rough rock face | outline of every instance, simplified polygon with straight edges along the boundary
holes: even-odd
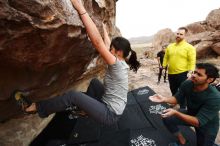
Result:
[[[187,41],[191,44],[195,46],[197,50],[197,57],[198,59],[210,57],[215,57],[220,55],[220,44],[219,46],[220,38],[220,9],[217,9],[210,12],[207,17],[205,21],[197,22],[193,23],[186,26],[188,28],[189,32],[187,37]],[[160,48],[166,43],[170,43],[174,36],[174,34],[166,29],[160,31],[155,35],[154,42],[155,50],[156,48]]]
[[[2,109],[5,102],[10,100],[11,93],[16,89],[23,90],[29,92],[33,100],[38,100],[44,98],[48,98],[52,94],[65,91],[77,81],[86,70],[89,63],[97,54],[93,48],[87,36],[81,21],[77,13],[69,0],[60,1],[60,0],[51,1],[47,0],[18,0],[20,1],[12,0],[7,1],[3,0],[0,0],[0,70],[0,75],[1,79],[0,84],[0,113],[2,113]],[[102,30],[102,23],[106,21],[111,33],[115,31],[115,2],[110,0],[100,1],[88,0],[84,2],[86,8],[99,27],[100,31]]]
[[[216,9],[216,10],[211,11],[208,15],[206,19],[207,25],[212,27],[213,28],[217,29],[215,30],[220,30],[220,9]]]
[[[212,44],[212,48],[220,57],[220,42],[215,43],[213,46]]]
[[[0,0],[0,80],[0,121],[19,115],[18,109],[10,96],[15,89],[26,91],[34,102],[36,101],[48,98],[59,93],[62,93],[71,88],[80,89],[88,82],[89,78],[99,75],[102,65],[97,66],[97,61],[93,60],[97,54],[86,34],[85,29],[77,13],[69,0],[56,0],[52,1],[48,0]],[[50,118],[43,120],[35,116],[20,118],[19,121],[13,119],[4,123],[0,123],[0,145],[27,145],[31,140],[48,122]],[[84,4],[89,14],[97,25],[102,34],[102,22],[106,22],[111,37],[118,32],[115,26],[115,1],[109,0],[84,0]],[[93,65],[90,68],[91,61]],[[28,137],[25,133],[30,134]]]

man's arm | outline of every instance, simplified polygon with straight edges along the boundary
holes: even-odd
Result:
[[[199,121],[196,117],[185,114],[178,111],[174,109],[170,108],[165,110],[164,110],[162,115],[160,115],[164,118],[172,116],[175,116],[189,124],[196,127],[199,127]]]
[[[170,97],[165,97],[158,94],[156,94],[154,95],[149,97],[149,99],[153,102],[162,103],[177,104],[177,102],[176,98],[172,96]]]
[[[187,123],[196,127],[199,127],[199,121],[196,117],[185,114],[182,113],[177,111],[176,116],[178,117]]]

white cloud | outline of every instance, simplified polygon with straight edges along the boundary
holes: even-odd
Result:
[[[195,22],[205,20],[209,12],[214,9],[220,8],[220,0],[186,0],[182,1],[178,0],[150,0],[152,1],[146,0],[119,0],[116,4],[116,24],[122,32],[122,35],[128,38],[132,37],[153,35],[154,34],[161,29],[166,28],[170,28],[174,31],[179,27]]]

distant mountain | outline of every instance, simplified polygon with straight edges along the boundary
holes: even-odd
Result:
[[[153,41],[153,37],[155,36],[151,35],[153,36],[148,36],[134,37],[129,39],[130,43],[133,44],[140,44],[149,43]]]

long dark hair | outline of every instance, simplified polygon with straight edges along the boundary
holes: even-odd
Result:
[[[117,37],[113,38],[113,39],[110,45],[111,48],[113,46],[118,52],[118,50],[122,50],[123,52],[123,56],[125,59],[127,63],[130,67],[130,69],[134,71],[134,72],[138,72],[137,71],[140,66],[140,64],[138,60],[137,62],[137,57],[136,52],[131,49],[131,47],[130,43],[126,38],[120,37]],[[129,57],[127,60],[128,55]]]

